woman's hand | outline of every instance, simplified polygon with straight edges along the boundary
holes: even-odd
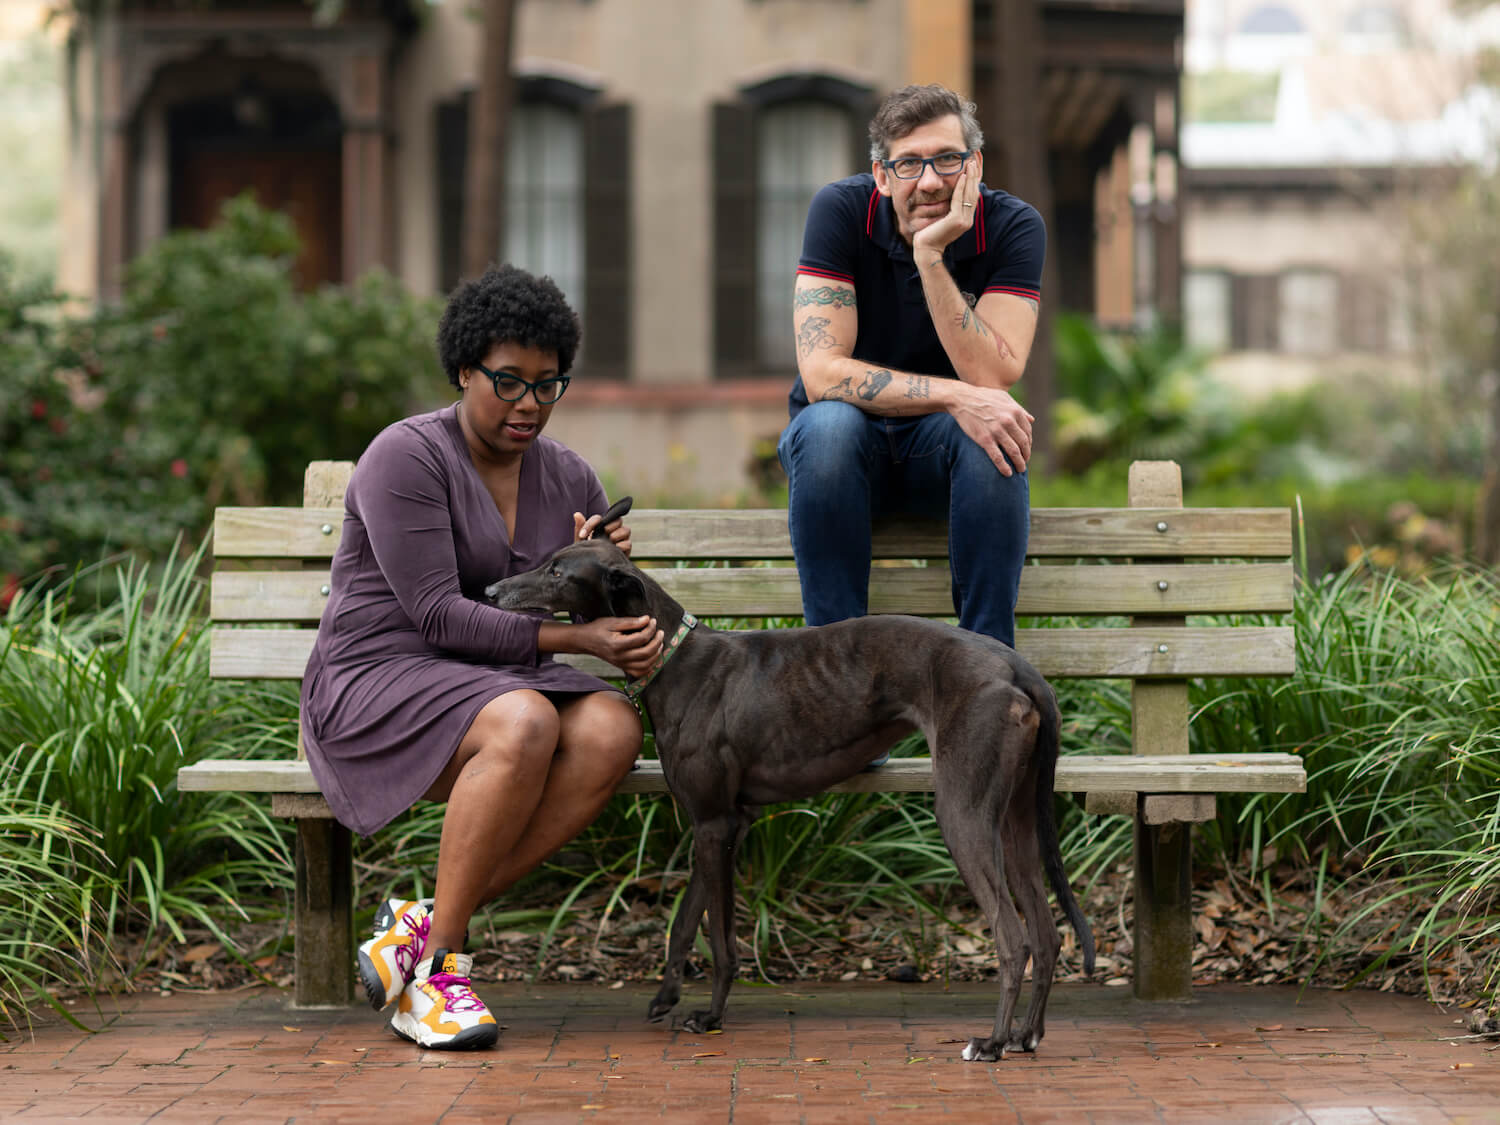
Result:
[[[609,540],[626,555],[630,556],[632,543],[630,530],[620,518],[605,527]],[[590,539],[601,518],[599,515],[590,516],[586,521],[581,512],[575,512],[573,516],[575,528],[575,542]]]
[[[580,631],[587,652],[619,668],[634,680],[646,674],[661,653],[664,643],[664,633],[658,626],[656,619],[648,616],[626,618],[606,617],[573,628]]]

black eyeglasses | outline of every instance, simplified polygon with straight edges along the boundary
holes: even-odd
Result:
[[[532,383],[511,374],[493,372],[477,361],[472,367],[491,380],[496,396],[504,401],[513,402],[522,400],[528,391],[532,392],[537,402],[542,405],[549,405],[560,399],[570,383],[570,376],[556,376]]]
[[[899,179],[916,179],[921,177],[929,164],[939,175],[946,177],[958,173],[972,154],[972,150],[967,151],[943,153],[930,158],[906,157],[882,161],[882,165]]]

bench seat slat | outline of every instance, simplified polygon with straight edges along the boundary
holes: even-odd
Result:
[[[1162,564],[1024,567],[1017,610],[1019,615],[1126,615],[1290,612],[1293,602],[1293,572],[1290,563],[1250,563],[1237,566]],[[800,616],[800,588],[795,567],[652,569],[651,576],[698,616]],[[323,570],[301,571],[221,571],[213,575],[210,612],[215,621],[316,623],[321,616],[329,574]],[[946,564],[917,568],[874,567],[870,582],[871,612],[947,616],[952,615],[951,578]]]
[[[1284,558],[1292,553],[1290,511],[1285,508],[1057,508],[1032,508],[1028,552],[1029,557],[1217,557]],[[638,559],[792,559],[784,510],[700,510],[640,509],[629,516]],[[340,536],[343,513],[339,508],[220,508],[215,512],[214,551],[217,558],[331,558]],[[876,558],[943,558],[947,554],[946,529],[939,523],[896,523],[877,527],[873,551]]]
[[[1059,760],[1055,789],[1061,792],[1177,792],[1181,793],[1302,792],[1305,788],[1305,771],[1301,759],[1291,754],[1199,754],[1190,756],[1066,755]],[[202,762],[179,769],[178,780],[180,790],[315,794],[320,792],[306,761],[257,761],[223,760]],[[931,761],[926,758],[894,759],[881,769],[858,774],[832,787],[834,792],[927,792],[932,790]],[[665,792],[667,787],[658,761],[642,759],[616,790],[621,793]]]
[[[1295,647],[1292,627],[1164,627],[1035,629],[1017,630],[1017,648],[1044,676],[1064,678],[1116,678],[1177,679],[1204,676],[1287,676],[1295,672]],[[300,679],[316,634],[313,629],[220,628],[211,629],[210,675],[222,679]],[[618,677],[617,670],[592,657],[565,657],[567,662],[603,678]]]

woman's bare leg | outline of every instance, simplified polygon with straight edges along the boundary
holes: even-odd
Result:
[[[470,916],[485,896],[487,886],[499,862],[512,851],[540,802],[560,730],[558,712],[544,695],[522,689],[493,699],[479,712],[444,771],[424,795],[427,799],[448,801],[440,839],[434,915],[426,948],[461,951]]]
[[[490,878],[482,902],[492,901],[573,839],[596,818],[624,776],[630,771],[642,745],[642,724],[633,706],[616,692],[600,692],[570,700],[559,708],[561,727],[558,747],[539,804],[512,850],[501,858]]]
[[[634,708],[615,692],[601,692],[571,699],[557,707],[539,693],[522,690],[496,698],[479,713],[448,766],[423,796],[448,802],[440,841],[434,917],[427,948],[461,950],[470,917],[478,906],[493,899],[548,858],[592,822],[632,764],[641,745],[642,727]]]

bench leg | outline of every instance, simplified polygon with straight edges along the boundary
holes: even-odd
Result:
[[[1147,825],[1138,816],[1135,825],[1134,928],[1134,994],[1138,999],[1150,1001],[1181,1001],[1191,999],[1193,935],[1191,891],[1191,824],[1181,823]]]
[[[347,1007],[354,1002],[353,864],[351,832],[331,818],[301,818],[296,821],[295,984],[294,1003],[296,1007]]]

